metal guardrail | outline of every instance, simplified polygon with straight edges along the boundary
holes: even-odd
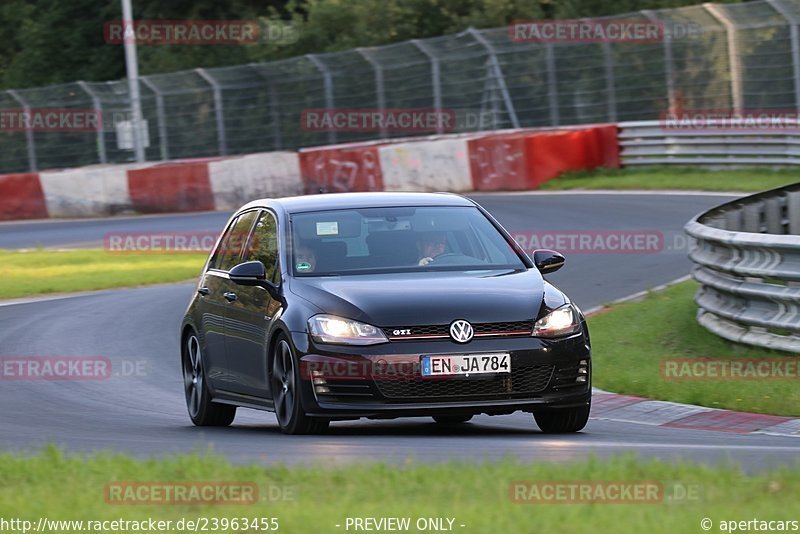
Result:
[[[710,122],[684,129],[670,127],[665,121],[638,121],[620,123],[619,139],[622,163],[626,166],[641,165],[722,166],[775,166],[800,165],[800,122],[782,127],[753,128],[730,121],[724,125]]]
[[[800,353],[800,183],[732,201],[703,213],[686,224],[685,230],[694,240],[689,256],[695,264],[693,276],[702,285],[694,298],[698,305],[697,322],[712,333],[733,341],[768,348]]]

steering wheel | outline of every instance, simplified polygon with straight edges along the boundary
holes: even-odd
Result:
[[[459,257],[463,257],[464,255],[460,253],[452,252],[448,252],[450,253],[445,253],[435,256],[429,264],[439,263],[443,259]],[[444,263],[447,264],[446,260]]]

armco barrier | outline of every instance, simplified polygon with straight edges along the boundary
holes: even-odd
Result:
[[[752,129],[744,121],[729,120],[722,126],[709,121],[699,127],[686,129],[668,128],[664,121],[643,121],[619,123],[619,139],[622,161],[625,166],[644,165],[719,166],[800,166],[800,121],[792,127]]]
[[[410,139],[397,139],[321,147],[292,152],[259,153],[227,158],[213,158],[112,166],[98,166],[0,177],[0,219],[98,216],[132,212],[149,213],[233,209],[255,198],[287,196],[306,193],[356,191],[492,191],[532,189],[565,171],[619,165],[614,125],[591,125],[563,129],[515,130],[493,133],[444,135]]]
[[[46,204],[38,173],[20,173],[14,174],[0,175],[0,220],[16,220],[21,219],[44,218],[48,217]]]
[[[723,338],[742,343],[800,353],[800,183],[729,202],[697,216],[686,225],[685,230],[695,241],[689,256],[696,264],[692,275],[702,285],[694,298],[699,307],[697,319],[702,326]]]

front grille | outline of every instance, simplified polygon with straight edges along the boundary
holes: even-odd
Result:
[[[450,324],[446,325],[431,325],[403,327],[389,327],[383,328],[384,334],[392,341],[441,338],[450,338],[449,332]],[[474,330],[475,337],[503,336],[516,335],[529,335],[532,333],[533,321],[529,320],[527,321],[487,323],[476,323],[472,325]]]
[[[414,398],[471,397],[503,397],[517,394],[541,392],[547,388],[554,371],[554,365],[538,365],[513,369],[511,373],[494,375],[465,377],[461,376],[449,377],[379,380],[374,381],[382,395],[391,399]]]

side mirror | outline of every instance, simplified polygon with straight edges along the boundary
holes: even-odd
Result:
[[[558,270],[565,264],[565,257],[561,254],[552,250],[543,249],[534,251],[532,260],[537,269],[543,274],[548,274]]]
[[[258,286],[266,284],[266,269],[264,265],[261,261],[249,261],[237,265],[230,270],[229,275],[230,280],[237,284],[247,286]]]

